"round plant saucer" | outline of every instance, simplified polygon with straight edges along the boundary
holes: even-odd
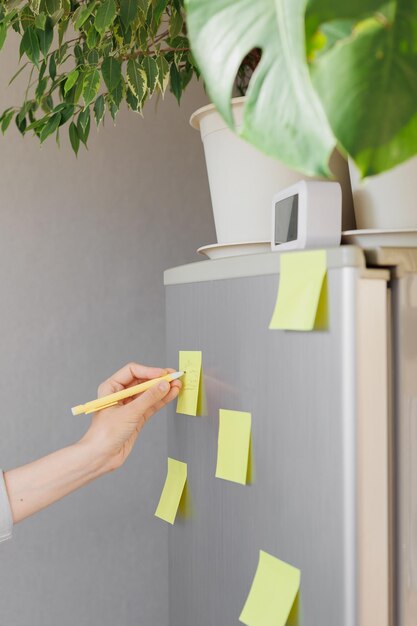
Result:
[[[413,229],[396,229],[392,230],[376,229],[362,229],[360,230],[351,230],[342,232],[342,243],[356,245],[365,248],[390,247],[417,247],[417,230]]]
[[[200,254],[206,256],[210,259],[215,259],[253,254],[267,252],[271,251],[271,241],[253,241],[251,242],[246,242],[223,244],[214,244],[201,247],[196,251]]]

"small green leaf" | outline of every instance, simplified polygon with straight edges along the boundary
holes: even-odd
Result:
[[[14,109],[11,109],[4,113],[3,112],[1,123],[1,130],[3,134],[5,133],[8,128],[13,117],[15,112]]]
[[[49,73],[52,80],[54,81],[56,77],[56,67],[55,52],[51,54],[49,61]]]
[[[45,0],[45,4],[47,12],[50,16],[51,16],[58,12],[61,8],[61,0]]]
[[[83,89],[82,93],[84,101],[85,106],[88,106],[96,97],[99,89],[100,83],[100,75],[97,69],[93,69],[86,74],[83,81]]]
[[[6,24],[2,23],[0,25],[0,50],[1,50],[5,42],[7,34],[7,28]]]
[[[27,127],[27,122],[25,117],[20,118],[22,117],[17,116],[15,119],[15,122],[18,129],[23,136],[25,132]]]
[[[76,156],[77,156],[79,148],[80,141],[78,133],[77,127],[74,123],[72,121],[69,127],[69,137],[72,148]]]
[[[80,6],[74,14],[75,19],[74,26],[75,30],[79,30],[94,10],[98,2],[92,2],[89,4]]]
[[[100,36],[93,24],[91,25],[88,30],[86,42],[89,49],[92,50],[95,48],[98,43]]]
[[[140,108],[140,103],[138,99],[133,93],[130,87],[127,91],[126,96],[126,100],[128,105],[130,109],[136,112],[138,112]]]
[[[170,87],[173,94],[177,100],[178,103],[180,103],[182,92],[182,86],[181,77],[179,72],[175,64],[176,63],[172,63],[170,69]]]
[[[39,102],[45,91],[48,81],[48,77],[43,77],[38,83],[35,93],[35,97]]]
[[[94,66],[98,65],[99,61],[99,53],[95,48],[88,53],[87,58],[88,63],[90,66]]]
[[[157,64],[154,58],[150,56],[146,56],[142,62],[142,66],[145,72],[150,95],[152,95],[156,87],[158,80],[159,73]]]
[[[46,57],[51,46],[53,38],[53,25],[49,17],[43,30],[36,30],[39,40],[39,44],[40,50],[45,58]]]
[[[112,57],[106,57],[103,62],[101,68],[103,79],[110,93],[117,87],[121,81],[122,77],[121,68],[121,62],[116,59]]]
[[[76,68],[69,73],[64,85],[64,92],[66,95],[75,84],[77,80],[79,75],[79,72]]]
[[[61,103],[54,108],[54,113],[58,113],[58,111],[61,115],[60,124],[61,127],[64,124],[73,116],[74,112],[74,105],[66,103]]]
[[[39,41],[37,33],[33,27],[28,27],[23,34],[20,46],[20,57],[25,53],[30,60],[37,66],[38,64],[40,52]]]
[[[158,71],[158,83],[162,93],[164,93],[166,89],[167,85],[169,81],[169,76],[170,66],[168,62],[163,55],[156,58],[156,63]]]
[[[169,34],[171,38],[175,38],[181,31],[183,27],[183,20],[182,16],[179,12],[175,11],[173,11],[171,17],[169,21]]]
[[[79,137],[82,143],[86,146],[90,130],[90,112],[89,108],[85,109],[79,114],[77,122],[77,129]]]
[[[40,13],[35,17],[35,21],[34,24],[36,28],[40,30],[44,30],[46,21],[46,17],[45,13]]]
[[[133,22],[137,14],[138,10],[138,4],[137,0],[120,0],[120,17],[126,29],[132,21]]]
[[[105,111],[105,102],[104,97],[105,96],[101,95],[96,99],[94,106],[94,113],[97,127],[100,123],[103,119]]]
[[[90,112],[89,108],[84,108],[86,109],[82,110],[78,116],[77,123],[77,127],[83,131],[84,131],[87,125],[90,118]]]
[[[126,76],[128,84],[135,97],[136,97],[140,103],[144,97],[146,93],[147,85],[147,79],[145,71],[137,60],[130,59],[127,64],[127,72]]]
[[[96,14],[95,21],[95,26],[98,32],[102,34],[107,30],[114,20],[116,15],[116,5],[114,0],[105,0],[99,7]]]
[[[58,42],[60,48],[62,45],[63,39],[68,27],[69,23],[70,22],[66,19],[67,20],[61,20],[58,25]]]
[[[45,125],[42,129],[40,133],[40,140],[42,144],[47,137],[55,132],[59,126],[61,118],[61,113],[55,113],[50,117]]]

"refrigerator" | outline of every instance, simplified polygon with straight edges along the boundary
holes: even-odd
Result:
[[[206,409],[204,416],[179,415],[171,405],[168,412],[168,456],[188,463],[187,491],[190,505],[189,515],[178,518],[169,530],[169,626],[237,626],[256,568],[261,549],[301,570],[300,590],[288,624],[300,626],[416,626],[417,617],[417,252],[405,249],[380,249],[366,252],[352,245],[327,250],[327,329],[308,333],[268,329],[280,280],[280,252],[274,252],[197,262],[165,271],[167,362],[177,364],[179,350],[201,350]],[[244,486],[215,477],[220,408],[252,413],[252,483]]]

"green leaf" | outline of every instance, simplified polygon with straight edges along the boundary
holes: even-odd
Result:
[[[51,20],[48,17],[48,19],[43,30],[36,30],[39,40],[39,44],[40,50],[45,57],[47,56],[53,40],[53,28]]]
[[[47,17],[45,13],[40,13],[35,17],[35,21],[34,24],[36,28],[40,30],[44,30],[46,21],[46,17]]]
[[[79,72],[76,68],[69,73],[64,85],[64,93],[67,94],[72,88],[75,84],[77,80],[79,75]]]
[[[64,124],[73,116],[74,112],[74,105],[66,103],[61,103],[54,108],[54,113],[58,113],[58,111],[61,115],[60,124],[61,127]]]
[[[137,15],[138,11],[138,0],[120,0],[120,17],[124,26],[127,28],[130,23],[134,21]]]
[[[90,51],[87,56],[87,60],[89,65],[92,66],[98,65],[100,57],[99,56],[99,52],[95,49],[94,49]]]
[[[110,97],[112,101],[116,105],[118,109],[121,103],[121,102],[125,95],[125,84],[123,80],[112,90],[111,94],[110,92]]]
[[[86,74],[84,78],[83,85],[83,89],[82,93],[84,101],[85,106],[88,106],[96,97],[99,89],[100,83],[100,75],[97,69],[93,69]]]
[[[127,65],[127,69],[126,78],[129,86],[134,95],[140,103],[142,101],[146,93],[147,85],[147,79],[145,71],[137,60],[129,59]]]
[[[95,9],[97,2],[92,2],[89,4],[80,6],[74,14],[75,19],[74,26],[75,30],[79,30],[83,25]]]
[[[35,97],[39,102],[45,91],[48,81],[48,77],[43,77],[38,83],[35,93]]]
[[[37,33],[33,27],[28,27],[23,34],[20,46],[20,57],[25,53],[30,60],[37,66],[38,64],[40,52],[39,41]]]
[[[96,47],[98,43],[100,38],[99,34],[94,26],[95,25],[91,25],[87,33],[87,40],[86,38],[87,45],[90,50],[92,50]]]
[[[58,12],[61,8],[61,0],[45,0],[45,5],[48,15],[52,16],[53,15]]]
[[[81,142],[86,146],[90,130],[90,114],[89,107],[79,114],[77,122],[77,129],[79,137]]]
[[[67,30],[69,24],[69,20],[61,20],[58,25],[58,43],[60,48],[62,45],[64,36]]]
[[[19,131],[23,136],[25,132],[27,127],[27,122],[25,117],[22,117],[16,116],[15,121],[17,127]]]
[[[77,127],[72,121],[69,127],[69,137],[72,148],[76,156],[77,156],[79,148],[80,141],[78,133]]]
[[[14,109],[11,109],[4,113],[3,113],[1,121],[1,130],[3,134],[4,136],[4,134],[8,128],[13,118],[15,112]]]
[[[158,71],[158,83],[163,95],[169,82],[169,76],[170,66],[168,62],[163,55],[157,57],[156,62],[157,67]]]
[[[102,34],[107,30],[114,20],[116,15],[116,5],[114,0],[105,0],[99,7],[97,11],[94,24],[98,32]]]
[[[105,102],[104,97],[105,96],[101,95],[96,99],[94,106],[94,112],[97,128],[103,119],[105,112]]]
[[[56,77],[56,67],[55,52],[51,54],[49,61],[49,73],[52,80],[54,81]]]
[[[158,80],[159,73],[158,66],[154,58],[150,56],[146,56],[142,62],[142,66],[145,72],[150,95],[152,95],[156,87]]]
[[[7,25],[3,23],[1,23],[0,26],[0,50],[1,50],[5,42],[7,34]]]
[[[126,100],[128,105],[130,109],[136,112],[140,111],[140,102],[137,97],[133,94],[132,90],[129,88],[126,93]]]
[[[175,38],[181,31],[183,27],[183,20],[182,16],[179,12],[175,11],[173,11],[170,18],[169,23],[169,34],[171,38]]]
[[[90,118],[90,112],[89,108],[84,108],[86,109],[82,110],[78,116],[77,123],[77,127],[82,130],[80,131],[85,131],[87,125]]]
[[[340,144],[354,159],[363,176],[374,175],[397,165],[417,153],[417,56],[413,47],[408,44],[410,32],[417,32],[417,17],[414,12],[404,12],[402,3],[396,2],[397,12],[389,28],[379,16],[358,24],[351,36],[340,40],[327,52],[319,56],[312,64],[312,77],[314,85],[322,101],[332,128]]]
[[[47,137],[55,132],[59,126],[61,117],[61,113],[55,113],[50,117],[45,125],[42,129],[40,133],[40,140],[42,144]]]
[[[103,62],[101,68],[103,79],[110,93],[118,86],[121,81],[122,77],[121,68],[121,62],[116,59],[112,57],[106,57]]]
[[[329,175],[328,161],[335,144],[335,140],[318,96],[312,87],[305,56],[304,15],[306,0],[187,0],[187,25],[193,52],[212,100],[230,127],[237,131],[239,135],[266,153],[281,160],[290,167],[311,175]],[[262,48],[262,58],[249,84],[244,107],[242,126],[236,130],[231,108],[231,95],[235,79],[240,66],[247,53],[256,48]],[[178,91],[178,80],[171,66],[171,86]]]
[[[182,93],[182,85],[181,76],[175,64],[176,63],[172,63],[170,67],[170,86],[171,90],[178,102],[179,105]]]

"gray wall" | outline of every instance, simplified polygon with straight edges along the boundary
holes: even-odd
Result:
[[[122,112],[115,129],[109,119],[104,130],[92,131],[88,153],[82,149],[76,160],[64,140],[61,150],[52,141],[41,147],[32,137],[21,138],[14,128],[0,142],[1,201],[0,206],[0,463],[3,468],[17,466],[76,440],[86,429],[87,417],[71,418],[70,406],[93,397],[98,383],[129,359],[164,366],[164,296],[161,273],[167,267],[196,260],[195,248],[215,241],[201,142],[197,133],[187,126],[190,112],[207,101],[200,85],[190,88],[180,109],[170,96],[157,107],[149,105],[144,120],[132,113]],[[103,478],[16,527],[13,541],[1,545],[0,566],[0,623],[9,626],[168,626],[167,527],[153,516],[166,471],[165,415],[157,415],[146,428],[125,468]],[[17,50],[10,45],[1,53],[0,94],[2,108],[20,101],[21,86],[5,87],[17,64]]]

